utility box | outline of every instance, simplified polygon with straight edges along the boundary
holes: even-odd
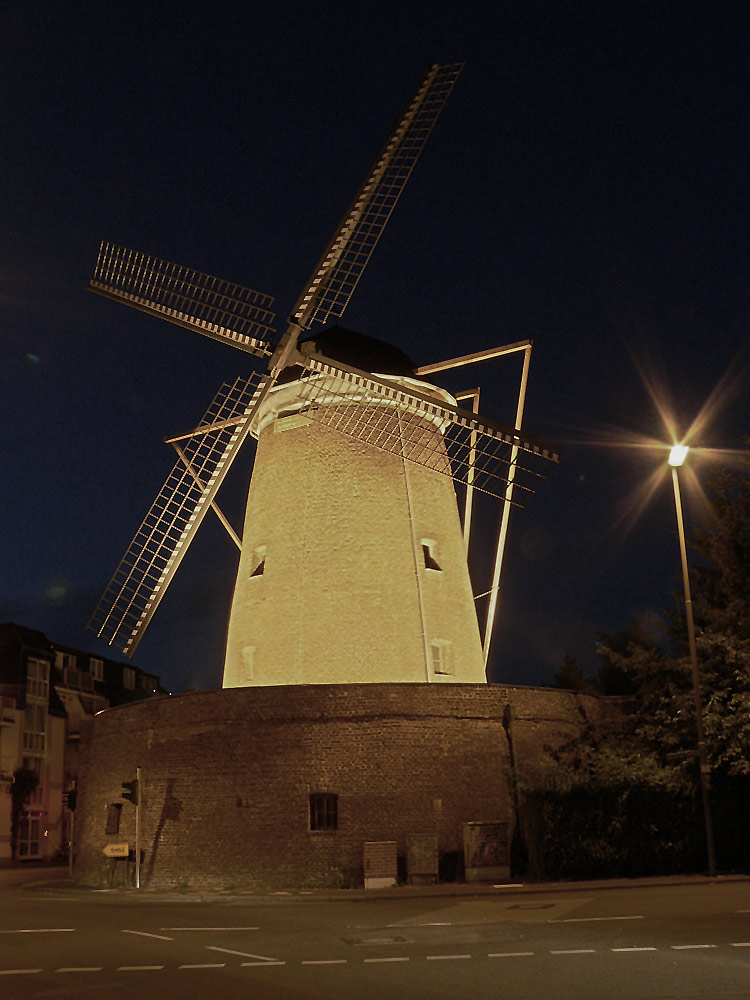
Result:
[[[463,824],[465,876],[467,882],[495,881],[508,878],[510,874],[510,855],[509,826],[507,822],[469,822]]]
[[[364,889],[370,889],[390,887],[397,884],[397,844],[394,840],[386,842],[364,842]]]
[[[435,884],[438,879],[438,837],[433,835],[412,835],[407,837],[407,875],[409,884],[416,885],[424,885]]]

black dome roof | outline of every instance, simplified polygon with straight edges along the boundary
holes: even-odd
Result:
[[[403,352],[389,343],[338,326],[334,326],[299,339],[298,346],[302,354],[312,351],[325,355],[335,361],[373,373],[415,377],[416,364]],[[281,382],[289,380],[282,376]]]

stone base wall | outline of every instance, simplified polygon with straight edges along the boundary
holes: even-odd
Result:
[[[366,841],[396,841],[399,858],[405,858],[409,835],[436,835],[441,858],[461,858],[464,822],[505,821],[512,826],[506,705],[514,706],[515,752],[527,755],[546,738],[558,741],[581,724],[579,697],[564,692],[482,685],[358,684],[243,688],[193,693],[122,706],[96,715],[82,733],[82,768],[78,800],[75,876],[90,885],[126,879],[126,861],[107,859],[102,852],[108,843],[135,843],[135,807],[121,798],[122,786],[141,767],[141,885],[269,888],[363,885],[363,846]],[[310,830],[309,796],[318,792],[337,795],[337,829]],[[107,819],[119,815],[119,831],[107,834]]]

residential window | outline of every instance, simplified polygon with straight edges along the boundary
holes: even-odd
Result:
[[[431,646],[432,667],[434,675],[452,675],[454,672],[451,642],[447,640],[440,639],[432,641]]]
[[[32,771],[37,775],[38,782],[35,791],[30,795],[27,806],[33,807],[42,803],[44,796],[44,789],[43,785],[44,773],[44,758],[35,756],[24,756],[22,759],[22,767],[27,770]]]
[[[428,539],[422,539],[421,544],[425,568],[434,571],[441,572],[442,568],[437,559],[437,544],[434,540]]]
[[[45,744],[47,709],[47,705],[43,703],[30,703],[26,705],[25,716],[25,722],[23,738],[23,744],[24,750],[40,753],[45,752]]]
[[[46,703],[49,697],[49,667],[50,665],[48,661],[30,657],[27,662],[27,679],[26,692],[27,698],[42,700]]]
[[[120,822],[122,810],[122,803],[110,803],[107,808],[107,814],[105,835],[115,835],[119,833],[120,827]]]
[[[133,668],[123,667],[123,686],[127,689],[131,690],[135,688],[135,671]]]
[[[104,664],[102,659],[91,657],[89,663],[89,672],[95,681],[103,681],[103,668]]]
[[[17,857],[22,858],[36,858],[40,856],[41,852],[42,828],[42,817],[40,813],[27,811],[19,820],[17,839]]]
[[[309,818],[311,831],[331,831],[337,829],[337,810],[338,796],[333,793],[312,793],[309,797]]]
[[[55,655],[56,659],[56,665],[59,669],[66,670],[71,670],[76,668],[76,656],[70,652],[57,651]]]

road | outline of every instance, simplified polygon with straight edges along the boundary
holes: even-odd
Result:
[[[364,898],[362,893],[317,898],[313,895],[197,899],[191,895],[85,891],[68,888],[62,873],[56,885],[45,872],[0,871],[0,997],[4,1000],[48,997],[185,998],[209,996],[267,998],[393,998],[397,1000],[452,1000],[498,998],[505,1000],[665,1000],[669,998],[750,998],[750,880],[689,881],[685,884],[504,888],[446,893],[429,888],[414,897],[406,889]]]

